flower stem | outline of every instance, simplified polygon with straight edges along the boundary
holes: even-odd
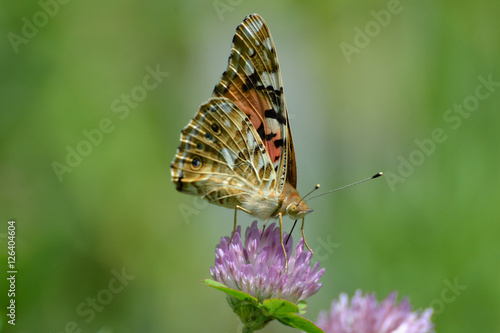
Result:
[[[254,329],[250,327],[246,326],[245,326],[242,331],[242,333],[253,333],[254,331]]]

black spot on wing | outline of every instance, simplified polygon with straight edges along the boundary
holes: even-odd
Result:
[[[277,134],[275,133],[269,133],[271,134],[267,134],[265,137],[266,140],[269,141],[273,139]]]
[[[182,179],[184,175],[183,176],[183,171],[181,171],[180,175],[176,183],[176,190],[180,192],[182,191],[183,186]]]
[[[265,137],[266,137],[265,132],[264,125],[262,122],[261,124],[257,130],[258,133],[262,141],[264,141]]]
[[[276,110],[272,109],[270,109],[265,111],[265,117],[268,118],[276,119],[280,124],[286,124],[286,120],[284,116],[281,114],[276,112]]]
[[[279,140],[275,140],[274,143],[275,147],[278,148],[279,148],[283,146],[283,140],[281,139],[277,139]]]
[[[281,100],[280,95],[281,97],[282,93],[280,90],[274,90],[274,87],[271,86],[267,86],[265,89],[270,97],[271,100],[274,105],[282,106],[281,105]]]

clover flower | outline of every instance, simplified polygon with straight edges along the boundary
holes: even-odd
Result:
[[[330,312],[321,312],[316,324],[327,333],[425,333],[432,332],[433,325],[430,319],[433,310],[430,307],[421,313],[411,311],[411,305],[406,297],[398,304],[395,303],[397,294],[394,292],[381,302],[377,302],[375,294],[370,294],[363,296],[361,291],[357,290],[350,303],[347,294],[341,293],[339,301],[333,301]]]
[[[239,316],[244,325],[244,332],[252,332],[266,326],[271,320],[276,319],[286,325],[303,329],[316,329],[320,331],[315,325],[298,315],[303,313],[306,306],[305,299],[313,295],[321,288],[322,284],[318,282],[325,270],[319,268],[318,261],[311,269],[310,264],[312,255],[308,250],[304,250],[304,243],[302,238],[298,243],[292,255],[293,237],[289,239],[285,247],[287,262],[287,267],[285,271],[285,257],[280,240],[280,229],[273,223],[267,227],[263,233],[258,229],[256,220],[246,231],[244,245],[241,239],[241,227],[238,226],[229,244],[230,237],[223,237],[215,250],[216,257],[214,266],[209,269],[214,281],[205,279],[204,283],[224,292],[229,295],[227,299],[234,312]],[[283,239],[288,238],[285,232]]]
[[[285,247],[288,260],[288,268],[285,273],[285,259],[280,240],[280,230],[274,223],[269,226],[261,237],[261,231],[257,227],[257,222],[253,222],[251,226],[246,230],[244,247],[241,238],[239,225],[229,245],[229,237],[222,238],[216,249],[215,265],[210,270],[213,279],[231,288],[243,291],[255,297],[260,301],[271,298],[280,298],[296,303],[313,295],[319,290],[322,284],[318,282],[324,272],[324,268],[319,270],[319,262],[315,264],[313,268],[310,267],[311,253],[303,248],[303,240],[301,239],[295,249],[295,253],[291,256],[293,240],[291,236]],[[288,236],[285,232],[284,239]]]

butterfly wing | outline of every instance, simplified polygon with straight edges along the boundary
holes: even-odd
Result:
[[[212,98],[206,103],[200,106],[199,111],[182,131],[180,138],[181,143],[171,166],[172,181],[176,184],[177,190],[191,194],[200,195],[212,203],[232,208],[238,205],[242,205],[246,198],[250,197],[259,191],[269,190],[276,185],[276,175],[271,161],[261,140],[249,118],[230,100],[223,98]]]
[[[228,60],[228,66],[221,79],[214,89],[213,96],[226,98],[233,102],[251,121],[266,149],[274,169],[278,175],[278,181],[275,186],[276,192],[281,193],[284,185],[287,180],[295,189],[296,185],[296,167],[288,116],[284,98],[282,80],[274,44],[269,29],[264,21],[258,14],[248,15],[237,28],[232,43],[231,53]]]

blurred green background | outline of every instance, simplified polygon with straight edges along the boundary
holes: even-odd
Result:
[[[41,1],[1,3],[0,86],[0,277],[0,331],[5,332],[167,332],[237,332],[242,328],[221,293],[200,284],[214,262],[214,249],[220,238],[231,233],[233,212],[176,192],[168,168],[177,148],[180,131],[208,97],[226,65],[234,29],[248,13],[260,13],[270,26],[279,56],[296,151],[300,191],[302,195],[319,182],[326,191],[384,170],[386,177],[309,202],[315,212],[306,218],[306,235],[322,267],[326,267],[321,291],[309,300],[307,317],[313,320],[342,292],[375,291],[381,299],[394,290],[409,296],[414,308],[435,307],[436,332],[500,332],[500,214],[499,135],[500,69],[500,2],[412,1],[244,1],[66,1]],[[6,324],[7,288],[7,220],[15,218],[17,235],[16,327]],[[162,72],[155,88],[143,90],[145,76],[156,69]],[[262,332],[289,332],[294,330],[273,322]],[[85,302],[97,297],[107,303],[94,310]],[[245,229],[253,219],[242,213],[239,220]],[[122,98],[133,93],[138,98],[128,104]],[[71,150],[80,150],[85,156],[67,156]],[[127,275],[120,284],[114,276]],[[90,146],[85,132],[94,139]]]

